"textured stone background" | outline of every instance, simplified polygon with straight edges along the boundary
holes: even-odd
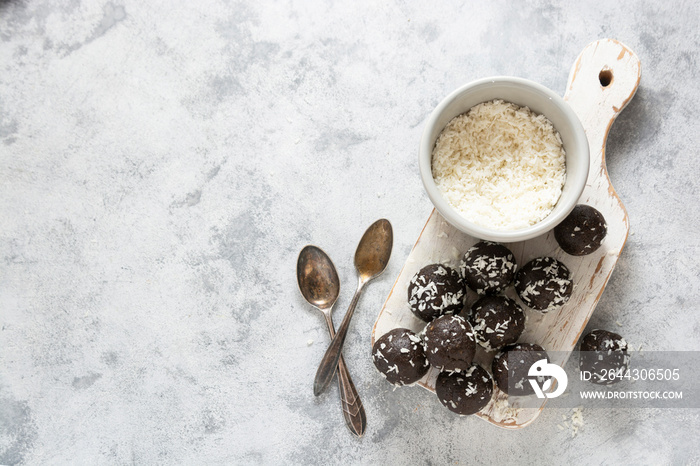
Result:
[[[0,5],[0,456],[0,463],[353,463],[586,462],[675,463],[699,461],[700,412],[696,410],[584,410],[585,425],[575,438],[557,428],[562,412],[546,410],[532,426],[517,432],[500,430],[474,418],[458,418],[442,408],[430,393],[419,389],[392,390],[376,373],[368,356],[371,325],[432,207],[420,184],[415,156],[423,121],[443,96],[466,81],[495,74],[524,76],[563,93],[570,65],[586,44],[603,36],[619,39],[638,53],[643,65],[642,87],[610,132],[608,154],[610,175],[629,212],[633,233],[590,325],[620,330],[633,345],[649,349],[700,350],[698,123],[699,7],[692,2],[461,2],[305,2],[190,2],[1,0]],[[297,253],[307,242],[322,246],[336,262],[343,285],[336,321],[341,319],[356,283],[351,257],[364,228],[380,216],[390,218],[395,228],[395,250],[386,275],[369,286],[362,298],[347,341],[346,357],[366,407],[370,425],[363,440],[352,439],[343,424],[335,387],[316,400],[310,392],[314,373],[328,340],[323,320],[300,298],[293,275]]]

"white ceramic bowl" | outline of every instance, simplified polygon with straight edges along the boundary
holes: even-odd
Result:
[[[513,77],[493,77],[479,80],[466,84],[449,95],[437,106],[428,119],[420,142],[419,163],[422,180],[429,197],[437,209],[446,220],[460,230],[476,238],[502,242],[512,242],[523,241],[546,233],[566,218],[575,206],[583,191],[588,177],[589,165],[589,146],[583,127],[576,115],[570,107],[558,94],[539,84],[525,79]],[[516,230],[497,230],[480,226],[468,221],[451,206],[438,189],[432,175],[431,165],[432,153],[437,137],[450,120],[480,103],[495,99],[499,99],[528,107],[535,112],[546,116],[560,134],[566,154],[566,179],[561,196],[551,213],[543,220],[527,228]]]

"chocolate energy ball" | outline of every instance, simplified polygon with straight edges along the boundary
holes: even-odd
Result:
[[[544,348],[536,344],[518,343],[520,344],[511,345],[506,347],[496,355],[492,363],[492,372],[496,385],[504,392],[510,396],[523,396],[535,394],[528,380],[528,373],[531,366],[536,362],[542,359],[546,359],[549,363],[549,358]],[[538,377],[537,379],[541,386],[544,381],[544,377]]]
[[[450,267],[440,264],[431,264],[422,268],[410,281],[408,289],[408,302],[414,314],[423,320],[429,322],[436,317],[446,314],[458,313],[462,310],[465,291],[458,273]]]
[[[473,304],[469,320],[472,325],[477,343],[488,351],[497,350],[505,346],[516,342],[524,330],[526,321],[525,313],[520,306],[513,300],[504,296],[486,296],[481,298]]]
[[[568,301],[573,291],[573,286],[568,268],[562,263],[551,257],[540,257],[530,261],[518,271],[515,280],[515,288],[520,298],[528,307],[545,313],[558,308]]]
[[[489,402],[493,394],[493,382],[491,377],[488,372],[478,365],[472,365],[465,373],[459,373],[441,372],[438,376],[436,383],[436,394],[441,403],[451,411],[461,415],[470,415],[476,413],[485,407]]]
[[[517,266],[515,258],[511,251],[501,244],[487,241],[480,241],[470,248],[465,254],[460,264],[459,272],[467,286],[480,295],[494,295],[505,289],[513,280]]]
[[[590,373],[590,382],[601,385],[609,385],[620,381],[629,366],[630,357],[627,352],[627,343],[623,337],[618,334],[604,330],[597,329],[592,331],[583,338],[580,349],[580,371]]]
[[[387,333],[376,340],[372,350],[373,362],[380,373],[384,375],[389,382],[396,385],[409,385],[421,379],[429,371],[429,363],[425,355],[421,339],[411,330],[403,328],[396,328]]]
[[[599,211],[592,207],[587,205],[579,204],[573,210],[554,230],[555,238],[562,250],[571,255],[578,256],[588,255],[597,250],[601,245],[607,233],[607,227],[606,222],[603,216]]]
[[[430,364],[442,370],[458,372],[465,371],[470,368],[476,351],[476,344],[474,335],[471,325],[462,316],[445,315],[435,319],[426,326],[424,337],[425,353]]]

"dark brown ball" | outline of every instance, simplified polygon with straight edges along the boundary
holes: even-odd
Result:
[[[525,313],[517,302],[504,296],[486,296],[481,298],[473,304],[469,320],[472,325],[477,343],[488,351],[497,350],[505,346],[517,342],[525,328],[526,318]]]
[[[520,298],[528,307],[545,313],[560,307],[568,301],[573,291],[573,286],[568,268],[561,262],[551,257],[540,257],[530,261],[518,271],[515,280],[515,288]]]
[[[377,369],[391,383],[397,385],[409,385],[421,379],[429,371],[429,363],[425,355],[421,339],[411,330],[403,328],[396,328],[385,334],[375,341],[372,352],[373,361]]]
[[[460,372],[470,368],[476,351],[476,344],[471,325],[462,316],[445,315],[437,318],[427,325],[423,339],[425,344],[425,352],[430,364],[442,370]]]
[[[461,279],[458,273],[450,267],[440,264],[431,264],[424,267],[411,278],[408,289],[408,302],[414,314],[423,320],[428,322],[441,315],[457,313],[463,308],[465,292]]]
[[[591,254],[600,247],[607,233],[607,227],[606,222],[603,216],[599,211],[592,207],[587,205],[579,204],[573,210],[561,223],[554,228],[554,235],[557,242],[563,251],[571,255],[580,256]]]
[[[480,295],[494,295],[504,290],[513,280],[517,266],[515,258],[511,251],[503,245],[488,241],[480,241],[470,248],[465,254],[460,264],[459,273],[468,287]]]
[[[461,415],[469,415],[477,413],[489,403],[493,394],[493,380],[487,371],[477,365],[472,365],[465,373],[459,373],[441,372],[438,376],[436,383],[436,394],[441,403],[451,411]]]
[[[546,359],[549,363],[549,358],[544,348],[536,344],[518,343],[520,344],[511,345],[506,347],[496,355],[492,363],[492,371],[494,380],[498,388],[510,396],[523,396],[535,394],[528,380],[528,373],[531,366],[536,362],[542,359]],[[541,386],[544,381],[544,378],[538,377],[537,379]]]
[[[589,382],[601,385],[608,385],[619,382],[629,366],[630,357],[627,352],[628,345],[625,339],[618,334],[604,330],[597,329],[592,331],[583,338],[580,349],[580,372],[587,372],[590,377]]]

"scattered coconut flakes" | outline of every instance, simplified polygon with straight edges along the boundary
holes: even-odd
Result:
[[[558,430],[570,430],[572,438],[576,436],[579,430],[584,424],[582,411],[584,407],[580,406],[573,409],[571,413],[570,417],[566,414],[562,414],[563,423],[557,424]]]
[[[578,406],[580,407],[574,408],[573,412],[571,416],[571,420],[572,438],[576,436],[579,429],[584,424],[582,410],[583,410],[582,406]]]
[[[313,339],[309,339],[307,342],[307,346],[311,346],[314,342],[314,340]]]
[[[499,420],[508,419],[512,419],[516,418],[520,411],[519,409],[514,407],[509,404],[507,398],[504,397],[499,399],[494,403],[492,411],[492,415],[495,419]]]
[[[622,327],[622,324],[618,321],[615,322],[617,326]]]

